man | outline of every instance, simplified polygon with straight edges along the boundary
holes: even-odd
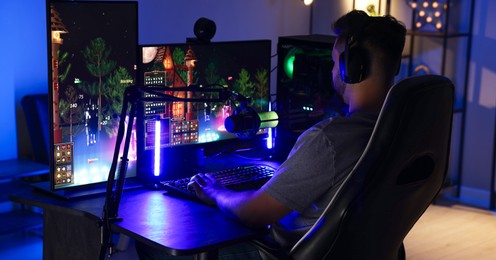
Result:
[[[334,63],[332,71],[335,91],[349,107],[347,116],[330,118],[319,123],[304,132],[295,144],[287,159],[268,182],[258,190],[240,192],[228,190],[207,174],[199,174],[192,177],[189,187],[195,190],[198,197],[206,203],[217,207],[227,215],[251,227],[271,226],[270,236],[284,247],[290,248],[307,232],[320,216],[340,185],[357,161],[366,147],[389,88],[393,85],[395,76],[401,63],[401,56],[405,41],[406,30],[404,25],[391,16],[381,17],[370,17],[363,11],[352,11],[336,21],[334,25],[335,32],[338,36],[333,48],[332,56]]]
[[[406,30],[404,25],[392,17],[369,17],[366,13],[359,11],[352,11],[336,21],[334,28],[338,37],[333,49],[332,56],[334,63],[332,72],[335,90],[349,107],[348,114],[344,117],[330,118],[319,123],[302,134],[287,159],[276,172],[273,178],[260,189],[256,191],[237,192],[229,190],[220,185],[212,176],[200,174],[193,177],[189,185],[194,189],[198,197],[208,204],[215,205],[226,214],[252,227],[271,225],[272,233],[276,240],[289,248],[313,225],[331,199],[339,185],[356,163],[366,146],[389,88],[393,85],[394,79],[401,62],[401,56],[404,45]],[[351,66],[363,67],[357,69]]]

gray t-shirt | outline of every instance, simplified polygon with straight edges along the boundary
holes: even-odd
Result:
[[[299,137],[287,159],[279,168],[271,179],[261,188],[275,199],[294,210],[271,227],[271,236],[284,247],[292,247],[314,224],[328,204],[341,183],[351,170],[365,149],[376,122],[378,114],[356,112],[346,117],[336,117],[325,120],[317,124],[306,131]]]

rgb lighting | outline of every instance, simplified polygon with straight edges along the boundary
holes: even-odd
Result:
[[[273,128],[268,128],[268,135],[266,144],[266,148],[269,149],[273,149],[274,145],[273,134]],[[270,103],[269,101],[269,111],[272,111],[271,101]]]
[[[154,156],[154,176],[159,176],[160,174],[160,147],[161,139],[160,141],[161,131],[161,125],[160,120],[156,120],[155,123],[155,129]]]
[[[293,78],[294,68],[294,63],[297,54],[303,53],[303,51],[301,49],[297,48],[293,48],[286,54],[283,65],[284,64],[283,68],[288,78],[292,79]]]

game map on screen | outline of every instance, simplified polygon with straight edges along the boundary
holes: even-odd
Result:
[[[51,115],[53,125],[52,162],[52,190],[106,181],[112,160],[125,87],[136,84],[138,30],[137,25],[137,2],[70,2],[54,1],[49,3],[50,12],[49,47],[51,54],[51,85],[49,93],[52,102]],[[135,176],[136,142],[134,137],[131,148],[128,176]]]

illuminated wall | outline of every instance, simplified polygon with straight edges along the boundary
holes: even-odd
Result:
[[[469,93],[467,97],[467,112],[466,131],[463,168],[463,184],[462,195],[471,202],[486,207],[489,199],[490,177],[492,170],[492,165],[495,159],[494,148],[496,96],[496,61],[493,49],[496,44],[496,18],[494,14],[496,11],[496,1],[489,0],[481,1],[476,1],[473,37],[472,54],[470,68],[470,72]]]
[[[7,122],[15,123],[15,102],[13,85],[14,81],[13,73],[14,71],[11,65],[11,61],[15,58],[9,50],[12,48],[12,42],[6,41],[0,41],[0,67],[0,76],[3,92],[0,98],[1,110],[4,112],[1,119]],[[0,129],[0,143],[4,146],[11,148],[9,149],[0,149],[0,160],[11,159],[16,157],[17,153],[17,147],[15,142],[15,138],[10,135],[15,134],[15,124],[5,125]],[[7,24],[8,20],[14,17],[8,13],[11,4],[6,1],[0,2],[0,24]],[[9,34],[13,34],[13,28],[3,32]]]
[[[23,146],[30,145],[26,142],[27,132],[23,123],[20,127],[16,127],[18,120],[24,120],[20,110],[20,100],[26,93],[47,93],[46,43],[45,36],[44,15],[45,4],[44,0],[24,0],[22,1],[0,1],[0,30],[3,36],[0,42],[0,70],[1,88],[0,101],[1,121],[0,134],[2,149],[0,149],[0,160],[17,158],[18,152],[18,143],[16,139],[20,132],[24,134],[23,138],[19,138]]]

